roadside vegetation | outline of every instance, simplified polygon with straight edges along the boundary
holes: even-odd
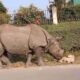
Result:
[[[67,56],[65,55],[71,54],[75,55],[76,59],[76,62],[74,63],[80,63],[80,21],[75,21],[77,22],[74,21],[72,22],[66,22],[60,23],[57,25],[42,25],[42,27],[46,29],[49,33],[56,37],[56,36],[61,37],[63,38],[59,41],[61,46],[65,51],[64,55]],[[51,55],[46,55],[47,59],[51,61],[54,60],[49,56]]]
[[[0,24],[9,23],[10,19],[10,15],[7,13],[7,9],[6,8],[2,3],[1,1],[0,3]]]
[[[75,22],[75,21],[71,22],[68,22],[60,23],[57,25],[43,25],[43,29],[44,28],[50,33],[54,36],[58,36],[62,37],[62,40],[60,41],[62,46],[65,50],[66,51],[75,51],[80,50],[80,21]]]

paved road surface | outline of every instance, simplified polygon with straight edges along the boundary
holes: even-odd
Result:
[[[23,68],[19,68],[15,69],[17,68],[11,69],[0,69],[0,80],[80,80],[80,65],[69,65],[67,66],[55,66],[51,67],[47,66],[45,67],[37,67]]]

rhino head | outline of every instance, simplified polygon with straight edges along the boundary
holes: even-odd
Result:
[[[60,60],[63,56],[64,50],[60,48],[59,42],[55,39],[57,38],[51,38],[53,39],[49,39],[48,44],[48,50],[49,52],[55,59]]]

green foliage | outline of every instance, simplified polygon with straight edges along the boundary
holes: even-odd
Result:
[[[76,6],[71,6],[70,9],[74,10],[76,15],[79,17],[80,17],[80,5],[74,5]]]
[[[7,11],[7,10],[2,3],[1,1],[0,4],[0,13],[6,13]]]
[[[28,23],[33,23],[40,24],[41,23],[41,19],[42,19],[44,15],[43,11],[41,11],[36,7],[34,5],[30,5],[28,8],[24,7],[20,7],[20,8],[17,14],[15,15],[14,20],[14,24],[22,25]]]
[[[80,19],[80,5],[72,6],[73,5],[66,7],[60,10],[59,14],[59,18],[58,16],[59,20],[65,20],[63,21],[68,20],[76,20]]]
[[[5,13],[1,13],[0,16],[0,24],[9,23],[10,19],[10,15],[9,15]]]
[[[60,43],[62,47],[62,49],[63,47],[65,51],[73,51],[80,50],[80,22],[64,22],[66,23],[61,23],[57,25],[44,25],[43,27],[50,33],[54,36],[56,37],[57,36],[62,36],[63,37],[61,41],[60,42]]]
[[[65,0],[55,0],[55,2],[56,6],[62,8],[62,4],[63,6],[65,4]]]
[[[0,3],[0,24],[8,23],[10,19],[10,15],[7,14],[7,10],[3,4],[2,3],[1,1]]]
[[[60,12],[60,14],[58,18],[60,20],[67,21],[68,20],[72,20],[76,19],[77,15],[76,17],[76,13],[75,10],[68,8],[63,8]]]

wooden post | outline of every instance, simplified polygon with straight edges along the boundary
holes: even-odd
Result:
[[[53,24],[58,24],[57,12],[57,10],[56,6],[52,6],[52,14]]]

